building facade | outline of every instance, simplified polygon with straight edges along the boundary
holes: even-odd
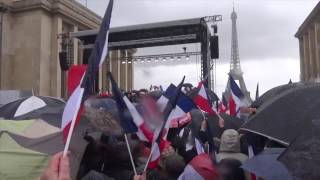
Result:
[[[102,20],[99,16],[74,0],[1,0],[0,7],[0,90],[12,90],[10,89],[32,91],[34,94],[47,96],[66,97],[66,85],[67,73],[61,70],[59,62],[59,52],[63,51],[62,35],[70,32],[74,32],[92,29],[98,29]],[[72,64],[82,64],[82,55],[79,46],[80,42],[77,39],[73,39],[70,48],[72,53],[71,58]]]
[[[320,82],[320,2],[319,2],[299,28],[295,36],[299,39],[300,57],[300,77],[301,81],[307,81]]]
[[[133,57],[137,50],[135,49],[128,49],[126,50],[116,50],[110,51],[109,56],[109,60],[103,68],[103,73],[100,74],[105,77],[98,78],[102,80],[100,87],[102,87],[102,90],[112,91],[111,90],[110,82],[107,80],[102,79],[107,77],[103,74],[107,74],[105,72],[110,71],[117,82],[121,90],[129,91],[133,90],[134,86],[133,82],[134,76],[134,66]]]

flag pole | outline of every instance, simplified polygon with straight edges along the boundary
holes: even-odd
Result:
[[[130,147],[127,136],[126,132],[124,135],[126,143],[130,158],[131,162],[135,175],[137,175],[137,173],[133,159]]]
[[[204,112],[199,108],[201,107],[197,106],[201,113],[204,121],[206,121],[207,125],[206,129],[207,127],[208,129],[208,122],[206,118],[205,119],[205,115]],[[210,155],[210,151],[209,142],[208,144],[208,148],[207,149],[208,155]]]
[[[84,88],[79,87],[77,88],[80,88],[80,97],[82,98],[78,98],[76,104],[76,110],[74,114],[73,115],[72,120],[69,131],[68,132],[67,140],[64,148],[63,155],[64,156],[66,156],[69,149],[70,144],[71,140],[71,139],[75,125],[78,113],[79,113],[79,111],[81,104],[84,91]]]
[[[154,149],[154,144],[151,149],[150,154],[147,160],[146,165],[143,171],[144,172],[146,172],[147,168],[152,156]]]

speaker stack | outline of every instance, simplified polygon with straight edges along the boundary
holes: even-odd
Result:
[[[60,67],[62,71],[67,71],[69,69],[70,65],[70,63],[67,56],[67,52],[65,51],[61,51],[63,52],[59,52],[59,57]]]
[[[217,35],[214,35],[210,37],[210,47],[211,55],[211,59],[218,59],[219,57],[219,39]]]

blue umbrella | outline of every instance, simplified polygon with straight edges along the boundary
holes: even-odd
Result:
[[[241,167],[245,170],[255,174],[257,176],[262,178],[266,180],[292,180],[292,178],[287,169],[282,163],[277,160],[279,156],[284,150],[284,148],[268,148],[270,149],[265,149],[262,153],[250,159],[244,163]]]

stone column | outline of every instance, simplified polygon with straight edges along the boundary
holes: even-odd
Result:
[[[102,66],[102,90],[105,91],[109,90],[110,88],[110,84],[108,83],[107,76],[107,72],[111,72],[110,54],[111,53],[109,53],[103,65]]]
[[[51,96],[54,96],[61,97],[61,71],[59,61],[59,55],[58,55],[61,50],[61,39],[58,38],[58,34],[61,34],[62,32],[62,19],[58,16],[54,16],[52,22],[53,20],[52,31],[51,39],[52,45],[51,63],[50,66],[50,73],[52,78],[50,83],[51,85],[50,92]]]
[[[40,44],[39,42],[40,50],[40,56],[39,61],[40,65],[39,84],[39,95],[46,96],[50,96],[50,90],[51,92],[50,86],[50,80],[56,77],[47,72],[50,72],[51,59],[52,47],[51,49],[52,43],[52,38],[51,36],[53,28],[52,27],[52,22],[51,16],[45,13],[41,13],[40,15],[41,21],[40,27],[40,32],[41,32],[39,36],[40,38]]]
[[[120,82],[119,84],[121,89],[123,90],[127,90],[127,80],[126,76],[127,72],[127,63],[125,59],[124,59],[126,56],[126,50],[120,50],[120,64],[121,62],[120,67]],[[124,62],[126,63],[123,63]]]
[[[12,24],[16,22],[14,20],[11,15],[12,14],[6,13],[3,14],[2,31],[2,44],[1,46],[2,50],[0,59],[1,67],[0,65],[1,81],[1,89],[11,89],[13,80],[10,77],[11,69],[13,69],[13,62],[9,60],[12,59],[14,54],[12,46],[13,42],[14,42],[13,37],[13,31],[11,23]]]
[[[99,70],[99,88],[100,92],[104,92],[104,91],[108,90],[107,76],[106,76],[108,71],[110,71],[110,60],[109,56],[107,56],[104,62]]]
[[[306,67],[304,60],[304,51],[303,44],[303,40],[300,36],[299,40],[299,44],[300,56],[300,79],[301,81],[305,81],[306,79],[306,75],[307,77],[306,72],[308,72],[304,69],[306,68],[305,65]]]
[[[316,22],[315,25],[315,59],[317,63],[317,70],[318,78],[320,78],[320,23]]]
[[[129,51],[128,49],[128,53],[129,61],[132,62],[128,64],[127,67],[127,82],[128,90],[132,90],[134,87],[133,88],[134,84],[133,82],[134,78],[134,72],[133,57],[136,52],[136,49],[130,49]]]
[[[117,50],[113,50],[115,51],[111,51],[111,57],[110,55],[111,59],[110,58],[111,62],[111,67],[112,67],[111,71],[113,76],[115,80],[119,85],[120,79],[120,66],[119,55],[119,51]]]
[[[317,77],[317,67],[318,67],[315,57],[315,33],[314,28],[310,28],[308,31],[308,33],[309,41],[308,39],[309,45],[309,60],[311,64],[310,63],[311,74],[312,80],[315,80]]]
[[[309,81],[312,73],[312,69],[311,71],[312,66],[309,59],[310,55],[309,57],[309,39],[308,34],[304,34],[306,35],[303,35],[303,44],[304,52],[304,56],[303,60],[304,59],[306,75],[305,78],[306,81]]]
[[[79,40],[77,38],[73,38],[73,64],[76,65],[80,64],[78,54],[79,56]],[[73,28],[73,32],[78,32],[78,26],[75,25]]]

